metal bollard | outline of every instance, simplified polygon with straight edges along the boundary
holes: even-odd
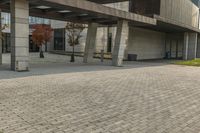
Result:
[[[104,50],[101,50],[101,62],[105,61],[104,60]]]

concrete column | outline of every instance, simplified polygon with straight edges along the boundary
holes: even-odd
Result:
[[[2,31],[0,29],[0,65],[2,65],[2,37],[1,39],[2,35]],[[1,20],[2,22],[1,14],[1,10],[0,13],[0,28],[2,27],[1,23],[2,25]]]
[[[184,50],[183,59],[186,60],[191,60],[196,58],[197,56],[197,35],[198,37],[197,33],[185,33],[184,36]]]
[[[187,60],[188,58],[188,49],[189,37],[189,33],[187,32],[185,33],[184,34],[184,41],[183,54],[183,60]]]
[[[128,40],[128,36],[127,36],[129,32],[129,29],[128,22],[123,20],[119,20],[121,21],[118,21],[117,27],[117,31],[115,39],[115,43],[112,55],[112,65],[115,66],[122,66],[123,64],[124,53],[125,51],[126,43]]]
[[[15,71],[27,71],[29,68],[29,5],[28,0],[11,0],[11,69]]]
[[[188,58],[189,60],[196,59],[197,55],[197,40],[198,34],[196,33],[191,33],[189,34],[189,38],[188,53]]]
[[[200,58],[200,34],[198,34],[197,49],[197,58]]]
[[[87,36],[86,40],[85,51],[83,61],[85,63],[92,62],[93,58],[93,55],[95,50],[95,46],[96,40],[97,30],[98,24],[96,23],[90,23],[88,26]]]

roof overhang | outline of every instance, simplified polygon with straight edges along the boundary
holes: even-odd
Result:
[[[157,19],[158,23],[157,22],[158,27],[163,28],[165,28],[170,31],[170,30],[173,31],[181,31],[183,32],[186,31],[184,32],[191,31],[200,33],[200,29],[197,28],[183,23],[177,21],[171,20],[173,19],[169,19],[156,15],[154,15],[154,18]]]
[[[156,19],[124,11],[109,7],[96,3],[85,0],[29,0],[30,11],[30,15],[33,16],[51,19],[57,20],[68,21],[78,22],[82,23],[86,23],[95,22],[100,24],[107,25],[116,24],[118,20],[126,20],[130,22],[130,23],[134,23],[144,25],[156,25]],[[3,0],[1,1],[0,2],[0,8],[4,11],[9,12],[10,10],[9,0]],[[36,8],[39,6],[43,6],[50,7],[45,9],[40,9]],[[64,11],[68,11],[69,12],[64,12]],[[106,0],[102,0],[105,1],[106,3]]]
[[[137,26],[139,27],[151,29],[157,31],[169,33],[173,33],[188,32],[195,32],[200,33],[200,29],[191,26],[183,23],[181,23],[177,21],[175,21],[171,19],[164,18],[158,15],[154,15],[153,17],[157,20],[157,25],[153,25]]]

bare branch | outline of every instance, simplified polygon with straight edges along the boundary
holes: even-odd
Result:
[[[79,41],[82,36],[81,35],[81,34],[86,27],[86,25],[84,24],[69,22],[67,22],[66,27],[65,27],[68,39],[68,42],[70,46],[79,45]]]

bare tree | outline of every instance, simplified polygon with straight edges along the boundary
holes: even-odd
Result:
[[[2,63],[2,42],[4,38],[4,35],[3,30],[4,30],[9,26],[7,24],[3,24],[1,23],[3,18],[1,16],[1,8],[0,11],[0,66]]]
[[[0,40],[2,41],[4,39],[4,35],[3,30],[4,30],[9,26],[5,24],[4,24],[2,26],[1,24],[0,33]]]
[[[84,24],[69,22],[67,22],[66,27],[65,26],[67,38],[69,45],[73,47],[73,50],[71,56],[71,61],[69,62],[74,62],[75,60],[75,55],[74,57],[75,50],[75,46],[80,44],[80,39],[82,36],[81,34],[86,27],[86,25]]]
[[[2,24],[2,20],[5,19],[1,17],[1,8],[0,10],[0,40],[2,41],[4,39],[4,35],[3,30],[4,30],[9,26],[6,24]]]

